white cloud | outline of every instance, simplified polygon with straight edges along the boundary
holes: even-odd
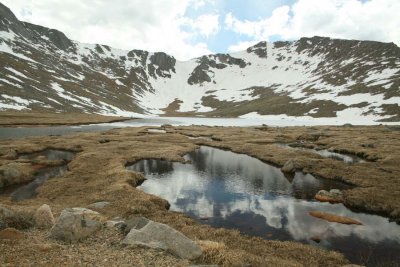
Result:
[[[296,39],[305,36],[312,36],[316,35],[350,39],[371,40],[387,42],[393,42],[400,46],[400,16],[397,14],[400,9],[400,1],[396,0],[371,0],[364,2],[357,0],[298,0],[291,6],[282,6],[275,9],[269,17],[253,21],[244,20],[240,20],[228,13],[225,17],[225,24],[227,28],[232,30],[237,33],[249,36],[255,40],[268,40],[273,36],[279,36],[283,39]]]
[[[17,0],[3,0],[2,2],[13,10],[19,19],[44,26],[54,28],[63,32],[70,38],[81,42],[106,44],[116,48],[129,49],[144,49],[150,51],[163,51],[171,54],[180,59],[186,59],[211,53],[206,44],[201,42],[193,43],[194,37],[199,36],[209,36],[218,32],[218,16],[203,15],[192,21],[192,27],[186,31],[182,29],[190,19],[185,17],[185,11],[196,2],[188,0],[116,0],[112,1],[104,0],[89,1],[71,0],[66,1],[48,0],[35,1]]]
[[[190,24],[193,29],[195,29],[199,30],[200,34],[201,34],[207,37],[217,34],[219,30],[219,15],[217,14],[205,14],[198,17],[194,20],[190,20]]]
[[[236,52],[245,50],[249,47],[254,45],[258,42],[256,41],[241,41],[236,44],[232,45],[229,46],[228,49],[229,52]]]

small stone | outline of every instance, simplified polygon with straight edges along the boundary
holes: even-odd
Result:
[[[289,159],[284,165],[281,169],[283,171],[281,172],[288,173],[294,173],[296,169],[295,168],[295,164],[293,159]]]
[[[24,234],[16,229],[14,228],[7,228],[5,229],[0,231],[0,239],[16,240],[20,240],[24,238]]]
[[[42,206],[38,208],[36,212],[34,217],[35,221],[37,227],[43,229],[49,229],[53,226],[55,222],[50,206],[46,204],[43,204]]]
[[[104,201],[100,201],[102,202],[91,203],[93,204],[88,205],[88,208],[93,209],[102,209],[111,204],[109,203],[111,202]]]

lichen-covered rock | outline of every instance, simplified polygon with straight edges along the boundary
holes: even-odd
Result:
[[[38,208],[36,212],[34,217],[35,221],[36,227],[43,229],[47,229],[52,228],[55,222],[50,206],[46,204],[43,204],[42,206]]]
[[[142,217],[131,220],[132,228],[128,234],[122,242],[123,244],[132,245],[139,245],[157,249],[161,249],[169,252],[183,259],[194,259],[199,257],[202,253],[200,246],[181,233],[167,225],[155,222]]]
[[[91,235],[100,229],[103,225],[99,222],[102,218],[98,212],[83,208],[69,208],[62,211],[60,216],[57,220],[50,233],[50,237],[56,239],[68,242],[76,242],[85,238]]]

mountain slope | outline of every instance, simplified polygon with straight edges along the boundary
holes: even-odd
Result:
[[[0,108],[63,111],[82,111],[90,113],[115,114],[128,114],[132,112],[146,114],[225,116],[244,116],[277,115],[322,117],[349,116],[400,121],[400,48],[392,43],[332,39],[322,37],[302,38],[297,41],[268,43],[264,41],[239,53],[210,55],[182,62],[162,52],[152,53],[141,50],[124,51],[103,45],[84,44],[70,40],[59,31],[19,21],[8,8],[0,4]]]

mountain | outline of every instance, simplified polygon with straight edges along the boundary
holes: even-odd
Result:
[[[324,37],[302,38],[296,41],[267,43],[262,41],[243,52],[208,55],[186,61],[179,61],[166,53],[137,50],[125,51],[98,44],[84,44],[71,40],[60,31],[20,21],[5,5],[0,5],[0,109],[71,112],[82,111],[89,113],[128,115],[133,113],[182,116],[187,115],[234,117],[251,117],[263,115],[284,115],[291,116],[372,118],[376,120],[400,121],[400,48],[393,43],[332,39]]]

